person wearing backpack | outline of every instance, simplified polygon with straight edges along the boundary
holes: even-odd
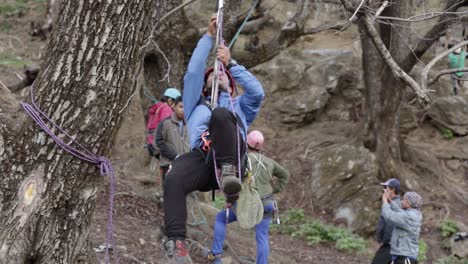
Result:
[[[172,166],[166,176],[164,187],[164,210],[165,234],[164,245],[168,256],[173,259],[175,263],[190,263],[190,258],[185,240],[186,235],[187,209],[186,195],[195,190],[206,192],[221,188],[228,198],[229,203],[235,201],[242,187],[240,178],[245,174],[246,147],[245,140],[248,127],[256,117],[264,97],[264,91],[260,82],[244,67],[231,60],[229,48],[222,45],[217,49],[217,57],[223,65],[222,69],[216,77],[213,70],[204,70],[216,35],[216,15],[209,20],[208,32],[200,39],[191,57],[184,79],[184,86],[183,101],[188,130],[191,151],[178,157],[173,161]],[[214,110],[210,105],[211,88],[214,79],[219,77],[218,106]],[[236,81],[243,87],[244,94],[231,98],[236,88]]]
[[[158,125],[162,120],[167,118],[171,116],[173,112],[172,108],[175,99],[181,96],[181,92],[175,88],[169,88],[165,90],[165,91],[160,101],[154,104],[149,108],[147,113],[146,138],[146,146],[149,152],[150,156],[159,159],[160,155],[160,152],[156,145],[155,139]]]
[[[250,168],[255,185],[262,200],[264,211],[263,220],[255,226],[255,234],[257,250],[256,264],[264,264],[268,263],[269,249],[269,227],[273,217],[277,208],[273,195],[282,191],[289,180],[290,174],[286,169],[273,160],[269,158],[262,153],[264,142],[263,134],[259,130],[254,130],[247,135],[247,144],[249,151],[248,156]],[[214,237],[212,250],[204,249],[203,255],[214,264],[222,264],[221,255],[223,251],[223,247],[226,231],[226,225],[237,220],[235,210],[237,209],[234,204],[234,208],[228,215],[229,219],[226,219],[226,209],[219,212],[216,216],[214,228]],[[273,176],[278,179],[277,184],[273,185]]]
[[[184,112],[182,99],[181,95],[174,100],[172,107],[173,112],[171,116],[161,121],[158,126],[156,136],[156,144],[160,152],[160,162],[159,162],[162,179],[162,183],[164,183],[166,173],[169,169],[169,167],[175,158],[182,154],[189,152],[189,142],[187,128],[184,118]]]

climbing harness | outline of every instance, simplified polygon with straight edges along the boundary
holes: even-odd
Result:
[[[30,92],[31,104],[21,102],[21,105],[25,111],[45,133],[49,135],[57,145],[70,154],[80,159],[97,165],[100,169],[100,174],[109,176],[110,181],[109,194],[109,202],[108,221],[106,239],[106,247],[105,264],[109,263],[109,246],[111,242],[116,255],[117,255],[117,250],[113,234],[113,212],[115,189],[116,180],[115,179],[115,173],[112,167],[110,160],[102,156],[98,156],[87,149],[80,144],[71,136],[61,128],[47,115],[37,106],[34,100],[34,84],[32,84]],[[58,135],[57,136],[47,124],[48,121],[51,125],[68,139],[70,143],[65,143]],[[71,147],[72,143],[79,148]]]
[[[270,200],[272,201],[273,209],[272,215],[273,221],[273,223],[280,225],[281,223],[279,216],[279,211],[277,202],[272,196],[262,197],[262,202],[267,201],[265,200]],[[257,169],[256,167],[255,173],[252,177],[254,180],[257,175],[258,175],[260,167],[266,171],[269,175],[271,179],[272,176],[269,170],[268,170],[263,162],[263,155],[261,154],[257,155],[260,157],[256,157],[258,156],[254,154],[250,156],[254,157],[258,164],[257,165]],[[249,166],[252,171],[252,165],[250,159],[249,160]]]
[[[203,146],[202,147],[203,151],[208,152],[210,151],[211,147],[211,142],[210,135],[208,131],[205,131],[202,135],[201,137],[203,142]]]

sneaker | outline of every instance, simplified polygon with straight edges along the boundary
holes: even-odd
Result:
[[[189,255],[189,252],[186,246],[185,241],[181,240],[177,240],[169,239],[165,244],[166,253],[168,257],[173,258],[173,263],[180,264],[187,264],[192,263],[191,259]]]
[[[221,187],[224,193],[228,195],[233,195],[237,194],[241,191],[242,187],[241,183],[239,179],[236,174],[236,170],[234,165],[230,164],[223,164],[221,170]]]
[[[185,241],[180,240],[176,240],[175,244],[176,248],[174,256],[175,262],[175,263],[179,264],[183,264],[192,263],[191,258],[190,258],[188,249],[187,249]]]
[[[203,252],[202,253],[203,257],[208,259],[210,262],[208,263],[218,264],[222,264],[221,254],[215,255],[214,255],[212,251],[206,248],[203,248]]]

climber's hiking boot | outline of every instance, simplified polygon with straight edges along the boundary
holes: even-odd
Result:
[[[222,264],[221,254],[215,255],[214,255],[212,251],[206,248],[203,248],[202,254],[204,258],[208,259],[208,261],[211,261],[207,263],[219,264]]]
[[[170,239],[166,241],[164,245],[165,245],[166,253],[169,258],[172,258],[172,263],[179,264],[190,264],[192,263],[191,259],[189,255],[189,252],[186,246],[185,241],[181,240],[176,240]]]
[[[236,169],[234,165],[228,164],[224,164],[226,165],[222,165],[221,172],[221,187],[223,191],[226,195],[230,196],[238,194],[241,190],[242,186],[240,180],[237,176],[236,173]]]

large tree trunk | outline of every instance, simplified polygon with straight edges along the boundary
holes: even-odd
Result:
[[[369,138],[366,143],[370,149],[376,152],[377,160],[379,167],[379,176],[383,178],[398,177],[401,164],[399,122],[400,112],[405,85],[402,81],[397,79],[392,73],[384,64],[382,58],[369,38],[364,38],[362,41],[363,50],[364,78],[366,86],[367,125]],[[393,58],[400,66],[410,52],[409,48],[406,46],[405,41],[409,39],[410,29],[402,27],[397,27],[399,22],[395,22],[395,28],[388,25],[381,25],[380,30],[380,34],[382,39]],[[413,9],[413,0],[402,0],[389,7],[384,11],[384,15],[396,17],[407,17]]]
[[[132,93],[136,70],[141,60],[139,50],[150,22],[154,1],[91,1],[81,0],[64,2],[35,86],[35,99],[40,108],[81,144],[98,155],[107,155],[111,147],[122,118],[119,113]],[[0,207],[0,263],[48,263],[87,263],[91,261],[87,255],[89,251],[88,234],[98,188],[102,187],[103,180],[96,165],[75,158],[61,149],[24,113],[10,113],[11,107],[0,106]]]

